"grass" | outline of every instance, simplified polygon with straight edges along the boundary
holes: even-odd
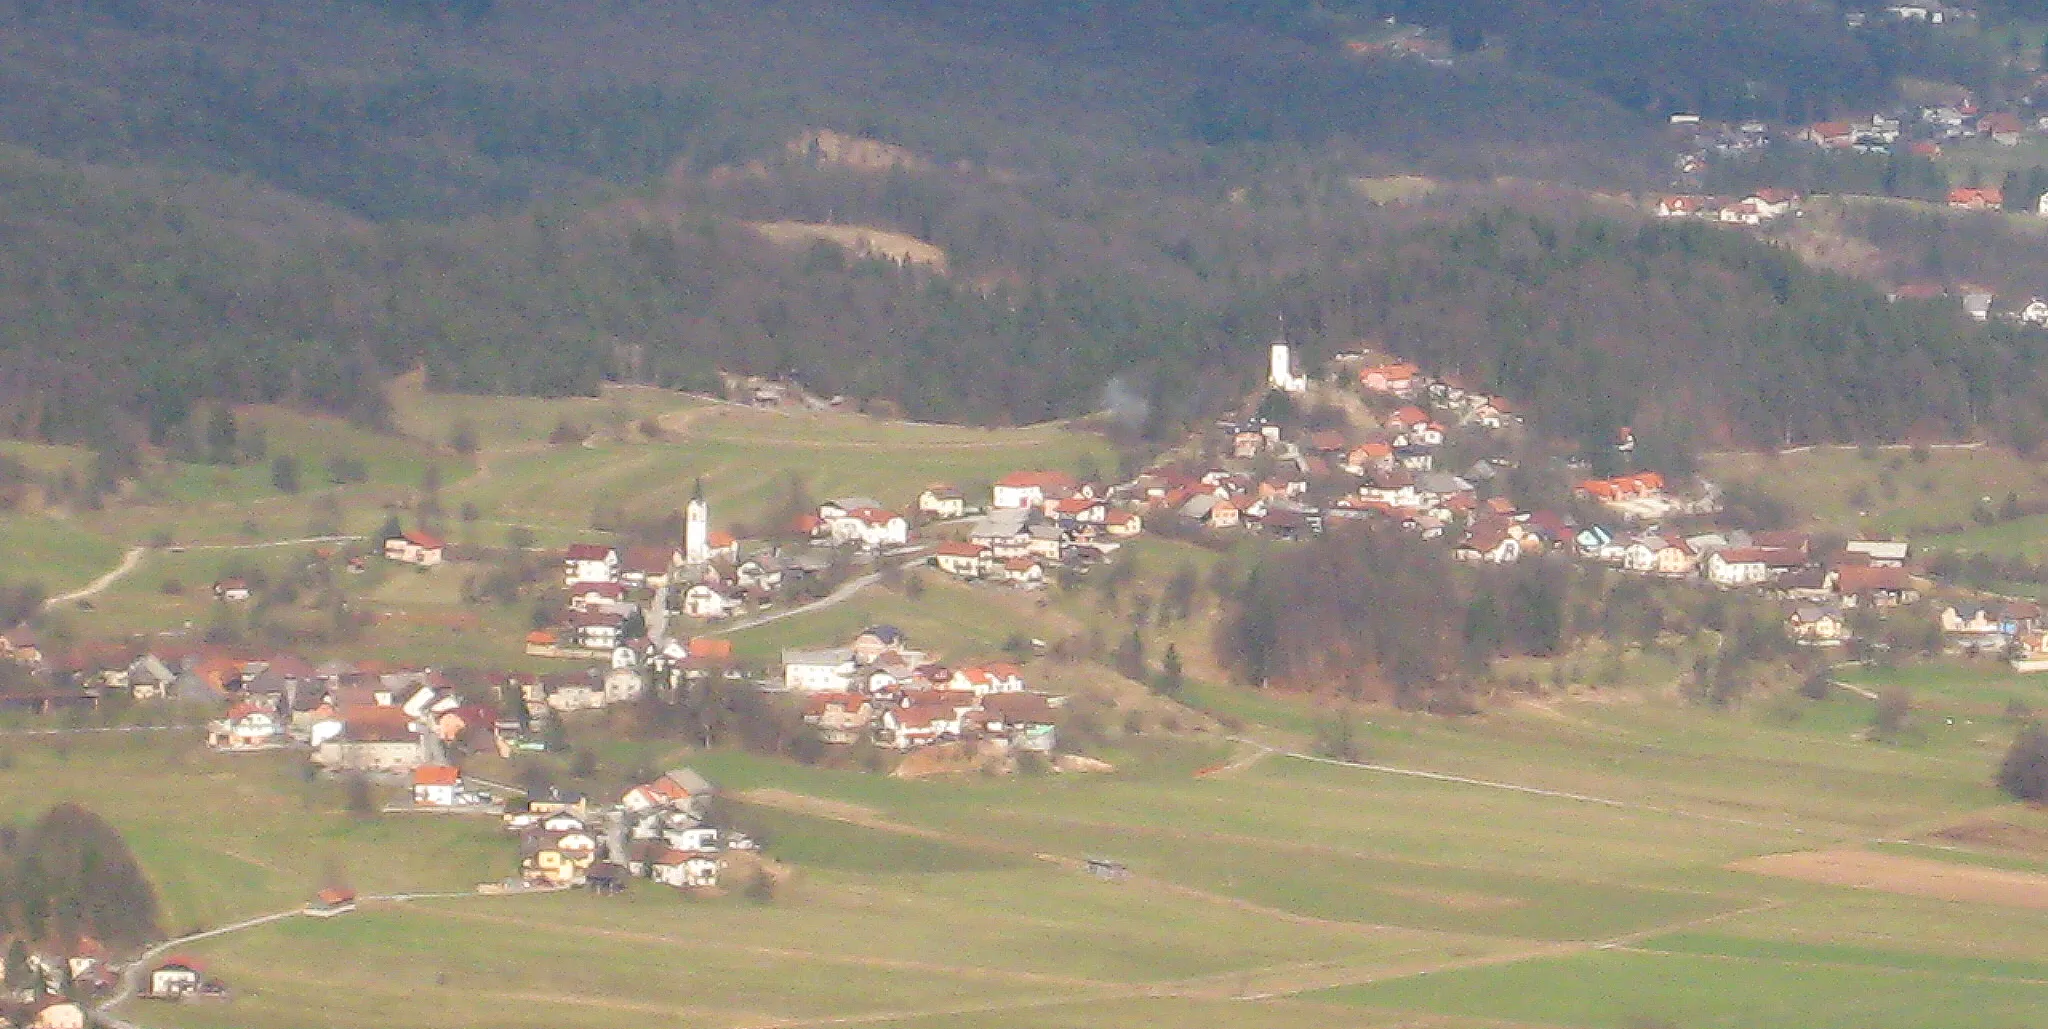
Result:
[[[1944,527],[1973,527],[1972,513],[1983,497],[2000,506],[2010,492],[2026,505],[2048,503],[2048,470],[2007,450],[1988,446],[1969,450],[1931,449],[1918,458],[1905,448],[1824,447],[1783,455],[1725,454],[1708,458],[1708,476],[1724,484],[1745,484],[1777,498],[1805,517],[1811,527],[1846,533],[1913,534]]]
[[[2024,1025],[2048,1006],[2048,983],[1992,979],[1948,973],[1755,958],[1648,953],[1611,950],[1332,990],[1320,997],[1377,1008],[1609,1029],[1654,1022],[1716,1029],[1798,1026],[1820,1029],[1945,1029],[1961,1025]]]
[[[0,559],[10,571],[8,580],[40,582],[52,596],[82,586],[118,564],[122,551],[118,545],[69,521],[29,515],[0,517]]]

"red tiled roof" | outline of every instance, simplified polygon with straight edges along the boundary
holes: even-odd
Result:
[[[460,782],[460,772],[456,767],[447,765],[422,765],[414,770],[412,779],[414,786],[454,786]]]
[[[1078,479],[1063,472],[1042,470],[1014,472],[998,480],[996,485],[1021,488],[1036,487],[1043,488],[1072,488],[1078,485]]]

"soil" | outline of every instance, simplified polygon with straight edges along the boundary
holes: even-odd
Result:
[[[1729,864],[1732,870],[1903,895],[2048,911],[2048,876],[1856,850],[1774,854]]]
[[[1938,830],[1929,834],[1927,838],[1947,843],[1975,846],[2031,856],[2048,855],[2048,828],[2023,826],[1997,821],[1968,822]]]

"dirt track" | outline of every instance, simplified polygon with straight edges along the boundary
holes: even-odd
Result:
[[[1730,869],[1805,881],[1945,900],[2048,911],[2048,876],[1856,850],[1839,850],[1771,855],[1732,863]]]

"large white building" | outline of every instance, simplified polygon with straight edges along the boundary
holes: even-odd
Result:
[[[785,671],[785,685],[787,689],[809,692],[843,692],[849,687],[855,668],[854,654],[851,648],[832,648],[821,650],[785,650],[782,654]]]

